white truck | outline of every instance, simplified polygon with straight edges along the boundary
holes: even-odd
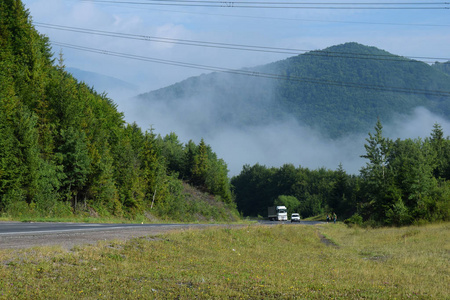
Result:
[[[284,206],[274,206],[272,207],[268,207],[268,219],[272,221],[287,221],[287,208]]]

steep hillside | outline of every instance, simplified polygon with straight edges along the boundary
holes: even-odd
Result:
[[[75,79],[64,67],[64,58],[60,56],[55,66],[48,39],[37,32],[33,26],[28,13],[21,1],[0,1],[0,211],[0,215],[16,218],[65,217],[92,215],[107,217],[115,216],[130,219],[141,218],[149,213],[162,219],[183,220],[203,219],[230,220],[230,215],[238,217],[227,176],[227,166],[202,139],[199,145],[192,142],[185,146],[179,142],[174,134],[168,138],[159,137],[152,131],[143,131],[135,124],[126,124],[122,113],[118,111],[115,103],[103,93],[99,94],[91,87]],[[210,195],[210,201],[206,201],[185,191],[183,185],[186,181]],[[183,181],[179,178],[179,174],[183,175]]]
[[[348,43],[317,51],[310,52],[249,70],[251,76],[243,75],[216,73],[194,77],[168,87],[138,96],[152,103],[163,102],[173,108],[177,106],[200,102],[199,108],[210,117],[203,120],[203,124],[195,124],[207,135],[209,130],[215,126],[235,126],[242,128],[251,125],[265,124],[292,116],[301,124],[308,125],[331,137],[336,137],[355,132],[367,132],[379,118],[384,122],[391,120],[395,113],[408,113],[418,106],[423,106],[435,113],[445,117],[450,114],[450,78],[439,69],[420,62],[397,56],[376,48],[353,43]]]

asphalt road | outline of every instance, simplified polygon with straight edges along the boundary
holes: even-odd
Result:
[[[28,248],[38,246],[60,246],[63,248],[70,249],[78,245],[94,244],[99,241],[112,240],[126,240],[138,237],[150,237],[171,231],[178,230],[185,230],[195,228],[203,228],[211,226],[243,226],[241,225],[196,224],[102,224],[80,223],[60,223],[30,222],[0,222],[0,248]],[[299,223],[267,221],[259,221],[258,223],[262,225],[276,225],[280,224],[293,225],[314,225],[322,222],[306,221]]]
[[[138,237],[153,237],[166,232],[177,230],[186,230],[192,228],[214,226],[207,224],[98,224],[76,223],[13,222],[0,222],[0,249],[14,248],[16,249],[25,248],[29,248],[37,246],[60,246],[66,249],[71,249],[76,246],[90,244],[94,244],[100,241],[119,240],[126,240]]]
[[[173,228],[186,226],[187,225],[173,224],[111,224],[77,223],[57,223],[35,222],[0,222],[0,236],[5,235],[19,235],[28,234],[51,233],[71,232],[80,231],[89,231],[91,230],[96,231],[141,228],[173,227]],[[189,226],[195,226],[194,224]]]
[[[273,225],[282,224],[289,225],[287,224],[294,225],[314,225],[321,224],[324,222],[318,221],[307,221],[295,222],[291,223],[290,221],[276,221],[262,220],[257,222],[260,224],[267,225]]]

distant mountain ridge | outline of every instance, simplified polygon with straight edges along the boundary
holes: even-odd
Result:
[[[66,70],[74,76],[78,80],[87,84],[95,89],[98,93],[106,92],[108,93],[120,90],[134,91],[138,89],[137,86],[131,83],[121,80],[117,78],[97,73],[83,70],[76,68],[71,67],[67,67]]]
[[[417,106],[422,106],[447,119],[450,113],[450,78],[446,64],[431,66],[425,63],[398,56],[377,48],[354,43],[346,43],[318,51],[313,51],[258,67],[249,69],[254,76],[220,73],[213,73],[190,78],[165,88],[140,95],[139,98],[152,103],[165,103],[174,109],[178,106],[188,106],[199,102],[197,113],[209,116],[195,125],[206,132],[215,126],[235,126],[242,128],[294,117],[299,123],[316,129],[330,137],[339,137],[349,133],[364,132],[372,128],[379,117],[382,122],[390,122],[396,113],[407,114],[413,111]],[[264,74],[276,74],[278,79],[264,78]]]

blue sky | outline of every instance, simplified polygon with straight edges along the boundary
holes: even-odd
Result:
[[[310,50],[322,49],[330,46],[347,42],[354,42],[377,47],[398,55],[443,58],[450,58],[450,10],[400,9],[394,10],[380,9],[290,9],[278,8],[264,9],[260,8],[196,7],[117,4],[75,0],[23,0],[24,4],[30,11],[34,22],[124,33],[180,39]],[[292,55],[198,47],[114,38],[50,29],[37,26],[38,30],[48,36],[53,41],[117,52],[205,65],[232,68],[250,67],[280,60]],[[205,71],[137,61],[63,48],[66,65],[115,77],[135,83],[147,91],[168,85],[194,75],[205,73]],[[53,51],[57,53],[61,47],[55,46]],[[326,2],[343,2],[330,0]],[[406,1],[410,3],[421,1]]]

